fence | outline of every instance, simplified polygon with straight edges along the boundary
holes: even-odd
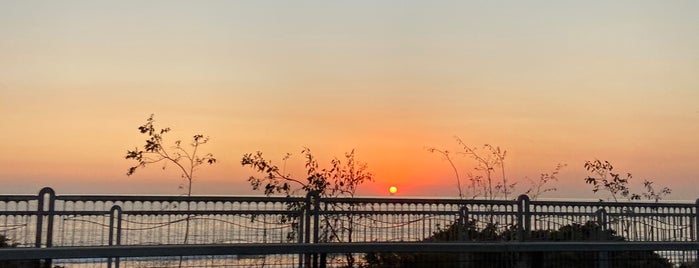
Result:
[[[62,259],[88,259],[81,263],[70,263],[71,265],[102,264],[106,262],[100,258],[120,259],[131,267],[167,267],[178,266],[178,256],[207,256],[187,259],[183,267],[292,267],[296,265],[294,257],[298,256],[326,254],[362,253],[368,256],[407,256],[402,261],[368,262],[362,263],[363,267],[611,267],[674,267],[670,263],[657,258],[648,258],[656,251],[690,252],[699,249],[699,242],[514,242],[480,243],[476,242],[434,243],[404,242],[402,243],[327,243],[307,244],[303,243],[287,244],[270,243],[266,244],[169,245],[93,247],[14,248],[4,250],[5,255],[0,254],[0,262],[9,259],[37,259],[41,258]],[[232,254],[239,256],[266,256],[266,261],[240,259],[232,263],[223,262]],[[310,264],[305,267],[325,267],[320,263]],[[683,263],[681,267],[695,267],[696,264]],[[23,266],[5,266],[9,267],[25,267]]]
[[[652,242],[697,243],[699,200],[696,204],[602,202],[568,202],[530,201],[525,195],[516,200],[484,200],[377,198],[327,198],[311,195],[304,198],[250,197],[57,195],[51,188],[44,188],[36,195],[0,195],[0,234],[10,239],[19,249],[32,247],[48,250],[71,247],[179,245],[282,245],[293,246],[323,243],[346,244],[416,243],[454,241],[466,242],[489,241],[528,243],[527,242],[623,239],[628,242]],[[366,250],[353,250],[323,255],[311,254],[277,254],[279,259],[301,266],[322,263],[351,266],[355,258],[365,258]],[[696,247],[690,251],[671,250],[664,246],[652,249],[675,263],[690,262],[697,260]],[[233,254],[228,257],[239,263],[260,259],[257,255]],[[116,266],[110,259],[97,261]],[[578,228],[576,232],[562,232],[573,227]],[[0,256],[10,254],[0,251]],[[614,251],[629,247],[617,247]]]

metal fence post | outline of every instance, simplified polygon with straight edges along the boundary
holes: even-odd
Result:
[[[600,227],[603,232],[602,233],[603,237],[600,237],[600,239],[607,236],[605,231],[608,230],[608,219],[606,210],[603,207],[595,212],[596,216],[597,223]]]
[[[459,216],[457,224],[457,241],[466,241],[470,239],[469,234],[469,230],[468,226],[469,222],[469,213],[468,209],[465,205],[459,208]],[[468,254],[464,253],[465,252],[460,252],[458,256],[458,263],[457,267],[468,267],[468,265],[471,261]]]
[[[310,198],[311,197],[307,196],[306,201],[303,207],[303,211],[304,215],[303,214],[304,221],[303,219],[304,227],[304,232],[302,233],[303,237],[303,243],[306,244],[310,244],[310,227],[311,229],[310,222]],[[311,257],[308,253],[304,253],[304,265],[306,268],[310,268],[311,264]]]
[[[695,231],[695,236],[694,240],[698,242],[699,242],[699,197],[695,202]],[[695,258],[695,262],[699,263],[699,250],[697,250]]]
[[[109,246],[117,245],[121,245],[121,230],[122,208],[118,205],[114,205],[110,210],[109,235],[108,242]],[[119,262],[120,262],[118,257],[114,258],[108,258],[108,267],[112,268],[114,264],[114,268],[119,268]]]
[[[41,248],[42,246],[42,242],[43,220],[43,216],[44,202],[45,198],[44,197],[46,190],[46,188],[44,188],[38,193],[37,198],[37,204],[36,223],[35,246],[37,248]]]
[[[469,239],[470,239],[468,231],[468,227],[469,221],[468,222],[469,213],[468,209],[466,206],[462,206],[459,210],[459,219],[457,231],[457,236],[459,241],[465,241]]]
[[[608,225],[607,214],[606,209],[602,208],[596,211],[597,223],[600,227],[600,232],[595,233],[595,236],[602,236],[600,237],[595,237],[599,240],[607,240],[607,235]],[[605,268],[609,267],[609,263],[610,261],[609,256],[609,252],[605,251],[599,251],[598,254],[598,259],[597,264],[599,268]]]
[[[45,239],[45,247],[52,247],[53,224],[53,220],[55,205],[55,191],[49,187],[43,187],[40,191],[37,197],[37,221],[35,243],[35,247],[40,248],[42,247],[44,223],[44,217],[47,216]],[[46,258],[43,263],[44,267],[51,267],[52,260]],[[48,207],[45,211],[46,204]]]
[[[319,221],[320,197],[318,192],[314,191],[308,193],[310,197],[309,200],[312,202],[308,204],[311,205],[310,213],[313,217],[313,239],[312,243],[318,243],[319,241],[320,222]],[[313,268],[319,268],[319,257],[320,257],[318,253],[313,253]]]
[[[517,215],[518,235],[518,241],[526,241],[531,231],[531,223],[530,202],[530,198],[526,195],[520,195],[517,200],[517,205],[518,211]]]
[[[528,196],[523,194],[518,197],[517,201],[517,241],[522,242],[527,241],[531,230],[530,200]],[[533,259],[530,252],[520,252],[518,253],[514,253],[517,259],[516,264],[517,267],[528,267],[532,266]]]
[[[306,210],[305,205],[300,207],[297,215],[298,219],[297,234],[297,243],[300,244],[304,244],[305,242],[305,229],[305,224],[306,220],[305,219],[305,215],[307,214]],[[303,268],[304,267],[305,259],[306,254],[299,254],[298,266],[299,268]]]
[[[305,229],[304,236],[304,243],[309,244],[318,242],[319,228],[319,217],[318,219],[319,199],[320,197],[317,191],[312,191],[307,193],[304,207],[305,215],[305,221],[304,225]],[[306,263],[306,267],[311,267],[315,268],[318,267],[318,254],[314,254],[309,255],[308,253],[304,258]],[[311,216],[313,216],[313,220],[312,225],[311,222]],[[313,229],[311,232],[311,225]]]

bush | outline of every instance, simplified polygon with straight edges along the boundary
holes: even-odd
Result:
[[[43,267],[41,260],[0,260],[0,268],[38,268]],[[18,243],[13,243],[11,239],[3,235],[0,235],[0,248],[14,248],[18,246]],[[54,266],[54,268],[63,268],[65,267],[59,266]]]
[[[369,253],[365,256],[368,268],[407,267],[517,267],[559,267],[574,268],[595,267],[600,258],[608,258],[611,267],[649,267],[666,268],[673,267],[669,261],[652,251],[621,251],[604,253],[596,252],[526,252],[522,253],[508,252],[474,252],[452,253]],[[516,239],[516,226],[506,226],[503,230],[499,230],[494,224],[490,223],[479,229],[475,221],[469,221],[465,223],[455,222],[447,228],[439,230],[426,240],[431,242],[466,241],[492,242],[497,241],[511,241]],[[624,237],[616,235],[615,231],[603,229],[600,225],[594,222],[587,222],[583,224],[571,224],[563,226],[556,230],[538,230],[530,232],[529,241],[625,241]]]
[[[40,267],[40,260],[0,260],[0,268],[23,268],[36,267]],[[0,248],[13,248],[18,246],[18,243],[13,243],[11,239],[3,235],[0,235]]]

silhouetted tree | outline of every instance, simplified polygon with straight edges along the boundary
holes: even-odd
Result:
[[[505,167],[507,151],[491,144],[485,144],[480,148],[470,146],[458,137],[454,138],[461,149],[453,151],[431,147],[426,149],[427,151],[441,155],[450,165],[454,173],[457,183],[457,188],[461,199],[466,197],[472,199],[480,197],[490,200],[501,198],[506,199],[510,198],[519,182],[514,180],[510,180],[507,176]],[[549,173],[542,173],[540,179],[536,181],[530,179],[531,185],[524,193],[529,194],[534,200],[544,193],[557,190],[547,185],[558,180],[557,176],[561,169],[567,165],[559,163],[553,172]],[[471,159],[475,161],[474,173],[470,172],[465,172],[469,182],[467,186],[468,191],[462,190],[462,176],[454,160],[454,156],[463,156]]]
[[[592,192],[596,193],[601,190],[607,191],[615,202],[618,201],[618,196],[625,198],[630,201],[633,200],[639,200],[642,198],[657,201],[670,194],[672,190],[667,187],[663,187],[660,191],[656,191],[653,186],[654,181],[644,180],[644,192],[640,193],[631,192],[629,182],[633,177],[631,173],[626,173],[624,177],[619,173],[615,173],[613,165],[609,162],[596,159],[592,161],[586,161],[584,165],[585,169],[593,175],[585,178],[585,182],[593,186]]]
[[[138,168],[144,168],[149,165],[158,163],[162,165],[162,170],[166,169],[168,163],[173,164],[177,170],[179,170],[182,178],[186,180],[186,185],[180,185],[180,188],[185,188],[187,196],[191,196],[193,179],[195,178],[194,174],[198,167],[204,164],[214,164],[218,160],[210,153],[200,156],[198,151],[199,147],[207,143],[210,139],[200,134],[195,134],[189,144],[191,148],[188,152],[182,145],[181,140],[176,140],[173,146],[165,146],[163,143],[163,136],[171,130],[169,127],[163,128],[158,130],[155,126],[154,115],[150,115],[145,124],[138,127],[139,133],[147,135],[147,139],[142,149],[137,147],[133,150],[128,150],[125,158],[134,160],[138,163],[128,169],[127,174],[129,176],[133,175]]]
[[[547,192],[557,191],[557,188],[548,185],[552,182],[558,181],[558,175],[561,169],[567,166],[567,164],[558,163],[552,172],[548,173],[541,173],[538,181],[530,180],[530,188],[523,193],[529,196],[531,200],[536,200],[543,194]]]
[[[262,152],[250,153],[244,155],[241,161],[242,165],[251,168],[264,176],[251,176],[248,180],[254,190],[263,190],[266,195],[282,194],[288,197],[292,196],[305,195],[312,192],[318,193],[320,197],[354,197],[358,186],[366,182],[373,181],[373,176],[368,170],[367,164],[355,160],[355,151],[353,150],[345,154],[343,159],[335,158],[330,161],[330,167],[322,168],[315,157],[308,148],[304,148],[301,153],[305,159],[305,165],[306,173],[304,177],[300,178],[292,176],[264,157]],[[321,227],[323,241],[352,242],[353,215],[348,214],[342,215],[324,215],[322,219],[324,223]],[[294,231],[298,225],[298,218],[294,216],[281,217],[281,222],[291,222]],[[353,254],[349,253],[345,255],[348,266],[353,267],[355,259]],[[302,203],[288,203],[289,210],[301,210]],[[354,204],[347,207],[334,207],[340,210],[354,210]],[[296,232],[291,232],[286,237],[291,240],[295,239]],[[292,155],[286,154],[284,162]],[[346,240],[340,233],[347,234]]]
[[[597,252],[566,252],[553,251],[549,252],[537,252],[518,254],[511,252],[474,252],[452,253],[366,253],[366,268],[431,267],[522,267],[524,258],[530,264],[523,267],[564,267],[577,268],[596,267],[597,262],[601,261]],[[434,242],[465,241],[510,241],[514,239],[516,230],[515,225],[499,231],[491,223],[479,228],[475,221],[462,222],[455,222],[447,228],[436,231],[427,241]],[[537,230],[530,232],[529,241],[625,241],[624,237],[617,235],[615,231],[606,229],[594,222],[589,221],[583,224],[575,223],[563,226],[556,230]],[[643,267],[666,268],[674,267],[669,261],[652,251],[615,251],[608,253],[610,267]]]
[[[145,143],[141,149],[137,147],[133,150],[128,150],[125,158],[134,160],[138,163],[127,170],[127,176],[133,175],[137,169],[146,167],[152,164],[162,164],[162,169],[165,170],[168,163],[174,165],[181,174],[181,178],[185,179],[185,184],[180,184],[179,189],[186,189],[186,196],[191,196],[192,192],[192,186],[196,171],[198,167],[204,164],[213,164],[217,161],[211,153],[207,153],[202,156],[199,153],[199,147],[207,143],[210,139],[201,134],[193,135],[192,140],[189,144],[190,150],[183,148],[181,140],[176,140],[171,147],[163,144],[163,136],[172,130],[169,127],[158,129],[154,126],[155,121],[152,113],[143,125],[138,127],[139,132],[147,136]],[[185,225],[184,244],[188,243],[191,216],[187,215],[185,219]],[[190,203],[187,201],[187,210],[190,210]],[[179,266],[182,267],[182,257],[180,257]]]
[[[48,264],[44,263],[40,260],[0,260],[0,268],[38,268],[48,266]],[[19,243],[13,242],[12,239],[4,235],[0,234],[0,248],[13,248],[19,246]],[[55,265],[54,268],[64,268],[61,266]]]
[[[463,199],[463,192],[461,188],[461,178],[451,156],[453,154],[465,156],[473,159],[476,163],[475,169],[479,174],[467,173],[471,183],[469,186],[472,192],[472,197],[474,198],[482,194],[487,199],[495,199],[497,195],[502,194],[506,200],[515,184],[508,183],[505,173],[505,160],[507,152],[499,147],[486,144],[482,148],[488,152],[482,154],[476,147],[471,147],[462,141],[459,137],[455,138],[462,150],[453,152],[434,148],[427,148],[429,152],[441,154],[450,164],[455,173],[460,196]],[[498,170],[500,174],[500,182],[496,181]]]

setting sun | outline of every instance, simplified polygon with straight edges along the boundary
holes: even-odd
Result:
[[[392,195],[396,193],[397,191],[397,187],[393,186],[392,185],[389,189],[389,193]]]

